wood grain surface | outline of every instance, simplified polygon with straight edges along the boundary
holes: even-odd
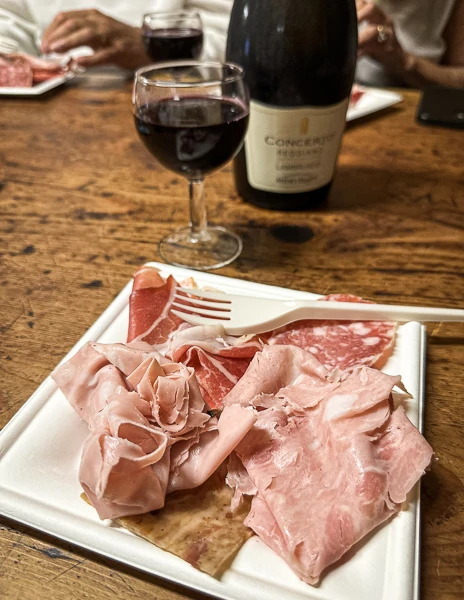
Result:
[[[131,114],[130,83],[119,78],[82,77],[51,94],[36,99],[0,98],[0,253],[0,428],[8,422],[62,357],[84,333],[127,282],[138,265],[148,260],[157,260],[157,241],[169,231],[187,223],[186,182],[158,166],[137,138]],[[464,132],[419,126],[413,121],[419,94],[407,91],[402,105],[349,125],[329,203],[323,210],[296,213],[270,212],[245,204],[235,192],[230,165],[206,180],[210,221],[233,227],[244,239],[243,255],[219,274],[320,293],[349,292],[377,301],[456,307],[464,306]],[[422,485],[421,596],[426,600],[456,600],[464,598],[464,386],[462,374],[464,359],[464,324],[436,324],[429,326],[425,434],[438,457]],[[87,598],[94,600],[154,598],[162,600],[203,597],[74,547],[0,517],[0,597],[4,600],[69,600]]]

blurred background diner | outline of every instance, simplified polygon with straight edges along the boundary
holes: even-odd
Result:
[[[84,0],[64,0],[52,2],[45,0],[0,0],[0,45],[9,44],[12,52],[23,52],[36,56],[52,53],[63,53],[84,47],[88,49],[87,56],[80,56],[77,60],[82,67],[102,65],[112,65],[133,70],[151,62],[143,47],[140,28],[144,14],[152,12],[169,12],[183,10],[199,12],[203,23],[204,35],[202,60],[221,60],[224,56],[228,24],[233,0],[130,0],[95,0],[91,2]]]
[[[464,0],[378,0],[374,2],[366,0],[357,0],[359,31],[359,57],[356,76],[358,82],[370,85],[383,86],[407,86],[421,88],[428,84],[433,84],[464,88]]]
[[[196,11],[201,15],[204,30],[203,59],[223,59],[232,0],[140,0],[124,1],[98,0],[91,2],[81,0],[50,2],[44,0],[0,0],[0,40],[13,52],[23,52],[34,55],[68,52],[83,47],[90,49],[86,56],[82,56],[77,60],[82,67],[111,64],[132,70],[151,62],[145,53],[140,34],[140,27],[144,13],[173,11],[182,9]],[[357,0],[359,31],[359,56],[356,79],[359,83],[375,86],[401,86],[422,88],[430,83],[464,89],[464,0]]]

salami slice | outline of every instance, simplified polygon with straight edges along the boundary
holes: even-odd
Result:
[[[362,365],[379,368],[383,366],[393,350],[395,335],[397,324],[393,322],[375,321],[357,321],[303,320],[286,326],[273,332],[268,341],[269,344],[291,344],[310,352],[328,369],[338,368],[347,369],[355,365]],[[368,302],[358,297],[346,294],[332,294],[321,299],[321,301],[360,302]]]
[[[11,55],[0,55],[0,87],[32,87],[33,81],[33,71],[27,60],[20,56]]]

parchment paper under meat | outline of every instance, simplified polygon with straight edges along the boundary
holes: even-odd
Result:
[[[233,514],[230,509],[234,491],[225,484],[226,467],[224,465],[201,486],[192,490],[184,490],[167,495],[164,508],[141,515],[117,518],[116,522],[135,534],[144,538],[158,547],[171,553],[185,560],[200,570],[217,578],[226,570],[245,541],[253,535],[252,530],[244,526],[243,522],[250,509],[250,503],[247,498]]]

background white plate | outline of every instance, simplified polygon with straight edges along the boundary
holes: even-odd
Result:
[[[364,86],[358,86],[360,90],[364,91],[364,95],[359,100],[354,107],[348,109],[346,121],[347,119],[348,122],[384,109],[391,106],[395,105],[403,100],[403,96],[395,92],[383,89],[362,87]]]
[[[411,492],[408,506],[388,524],[380,527],[349,553],[349,559],[339,563],[326,574],[319,588],[312,587],[299,580],[286,564],[257,537],[250,538],[241,549],[230,568],[219,581],[195,569],[191,565],[108,521],[100,521],[94,509],[81,500],[77,473],[81,449],[88,432],[87,427],[71,407],[51,379],[47,378],[0,434],[0,514],[139,569],[226,600],[418,600],[419,559],[419,485]],[[394,352],[384,370],[392,374],[400,373],[413,398],[405,403],[406,412],[412,421],[421,428],[425,366],[425,330],[418,322],[400,326]],[[227,292],[287,299],[317,297],[312,294],[152,263],[165,275],[171,273],[179,280],[192,275],[200,286],[212,286]],[[86,341],[125,342],[128,323],[128,301],[132,285],[131,281],[63,360],[73,355]]]
[[[35,85],[29,88],[27,87],[0,87],[0,95],[21,96],[38,96],[61,85],[76,76],[74,72],[70,72],[65,74],[48,80]]]

